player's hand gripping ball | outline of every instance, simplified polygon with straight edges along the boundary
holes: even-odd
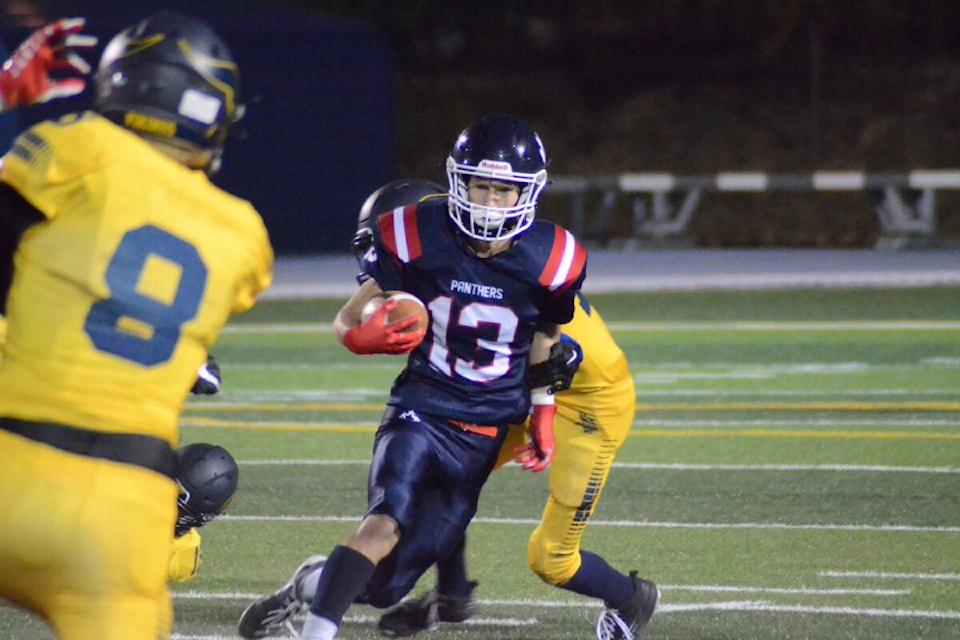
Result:
[[[408,354],[420,345],[426,336],[429,319],[429,315],[423,303],[409,293],[398,291],[387,291],[371,299],[361,311],[361,323],[349,329],[342,337],[343,344],[355,354]]]
[[[429,326],[429,313],[421,300],[408,292],[394,290],[380,293],[375,296],[366,304],[361,313],[361,323],[365,322],[388,300],[395,301],[396,305],[386,313],[386,323],[390,325],[402,322],[411,317],[416,317],[417,321],[402,330],[402,334],[424,330]]]

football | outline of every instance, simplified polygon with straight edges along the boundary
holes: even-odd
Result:
[[[364,307],[361,314],[361,322],[365,322],[386,300],[393,299],[397,301],[397,306],[386,317],[387,324],[392,324],[413,316],[418,316],[418,322],[411,326],[406,332],[426,329],[429,323],[429,313],[421,300],[412,294],[402,291],[394,290],[380,293],[373,297]]]

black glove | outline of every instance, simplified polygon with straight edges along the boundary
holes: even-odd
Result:
[[[564,336],[560,341],[551,347],[548,359],[543,362],[530,365],[527,374],[527,382],[530,389],[546,386],[553,392],[559,392],[569,388],[583,358],[583,350],[577,342]]]
[[[193,395],[213,395],[219,392],[222,380],[221,375],[220,368],[213,356],[208,354],[207,362],[199,367],[196,380],[190,391]]]

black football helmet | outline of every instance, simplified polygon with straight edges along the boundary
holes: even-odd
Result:
[[[386,183],[368,196],[361,207],[358,218],[357,231],[350,246],[362,272],[356,277],[361,284],[368,277],[363,271],[363,259],[373,243],[371,226],[378,215],[400,207],[418,202],[427,197],[446,194],[446,190],[438,183],[420,179],[397,180]]]
[[[239,102],[240,80],[238,67],[228,47],[210,27],[194,18],[163,10],[118,33],[106,46],[94,79],[96,90],[95,109],[110,120],[141,135],[171,142],[177,145],[211,152],[212,158],[208,172],[218,170],[223,145],[231,126],[242,117],[244,109]]]
[[[486,242],[511,238],[525,231],[533,222],[539,195],[547,183],[547,155],[539,135],[521,119],[511,115],[495,113],[487,115],[463,130],[457,139],[446,162],[446,170],[449,186],[449,211],[451,219],[464,234],[473,239]],[[468,193],[468,185],[470,176],[516,184],[520,187],[520,198],[515,206],[504,208],[489,207],[471,203]]]
[[[175,529],[175,536],[183,535],[191,528],[202,526],[222,513],[230,502],[237,488],[239,471],[237,464],[231,454],[222,447],[210,444],[198,443],[184,446],[176,450],[177,481],[180,491],[178,498],[178,517]]]

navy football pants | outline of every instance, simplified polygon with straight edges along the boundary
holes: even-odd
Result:
[[[368,514],[383,514],[391,516],[400,524],[400,541],[390,554],[380,562],[357,602],[384,608],[394,605],[410,592],[420,577],[436,562],[450,553],[462,538],[477,509],[479,494],[495,463],[509,427],[504,425],[492,436],[465,430],[444,419],[388,406],[376,435],[368,484]]]

